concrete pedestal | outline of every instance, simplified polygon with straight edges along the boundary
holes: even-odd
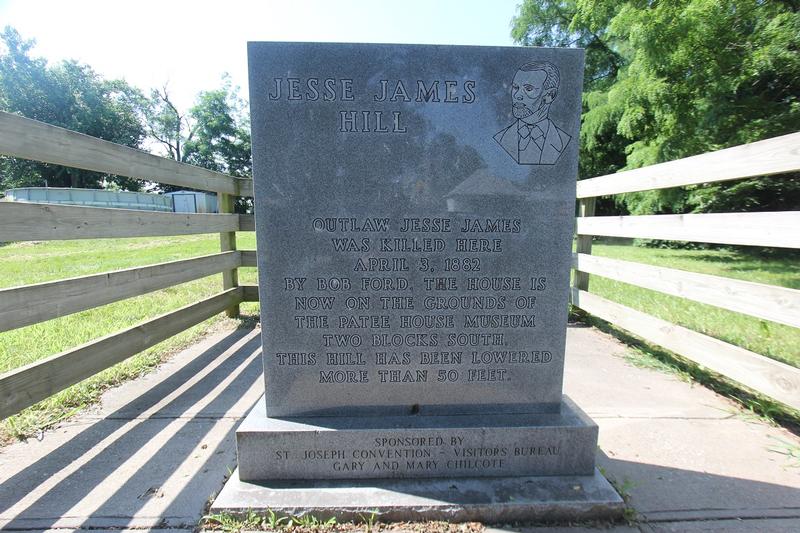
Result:
[[[237,431],[239,467],[216,500],[211,510],[234,512],[265,509],[292,515],[312,514],[320,519],[335,516],[339,521],[356,519],[374,512],[382,520],[508,521],[606,519],[620,516],[625,505],[612,487],[594,468],[598,427],[565,395],[559,414],[513,414],[426,416],[269,418],[262,398]]]
[[[251,412],[236,432],[240,478],[244,481],[338,479],[398,479],[524,476],[593,475],[598,427],[565,396],[559,414],[488,414],[484,415],[272,418],[268,416],[263,399]]]
[[[453,522],[479,521],[486,522],[613,520],[623,515],[624,502],[605,478],[597,471],[588,476],[567,476],[394,480],[296,481],[281,481],[254,483],[241,481],[237,470],[212,505],[211,512],[245,513],[251,510],[271,510],[279,514],[295,516],[309,514],[321,519],[336,517],[338,521],[360,520],[373,514],[380,521],[412,521],[445,520]]]

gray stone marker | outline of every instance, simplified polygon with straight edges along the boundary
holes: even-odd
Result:
[[[266,396],[237,430],[239,460],[238,491],[248,484],[302,479],[313,493],[314,480],[378,479],[491,478],[514,476],[582,476],[596,484],[594,464],[598,427],[562,394],[569,277],[573,229],[583,62],[582,50],[521,48],[291,43],[249,43],[249,56],[256,223]],[[622,502],[609,486],[603,497],[585,504],[618,511]]]

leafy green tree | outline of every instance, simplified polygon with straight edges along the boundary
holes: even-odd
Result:
[[[581,138],[581,177],[589,177],[676,159],[800,130],[800,14],[797,1],[729,0],[677,0],[658,2],[635,0],[525,0],[513,22],[512,37],[521,44],[556,46],[583,46],[587,51]],[[772,180],[745,180],[722,184],[628,194],[619,196],[622,206],[635,214],[718,210],[785,209],[800,206],[800,177],[790,176]]]
[[[153,91],[146,112],[149,136],[162,145],[167,155],[173,159],[239,177],[251,177],[250,127],[246,104],[238,95],[238,89],[231,86],[230,79],[225,75],[220,89],[200,92],[195,103],[187,112],[183,112],[173,103],[166,87]]]
[[[127,146],[139,147],[145,136],[139,111],[143,95],[124,81],[103,79],[88,66],[69,60],[50,67],[44,58],[32,57],[31,50],[35,41],[25,41],[12,27],[6,27],[0,35],[0,106],[0,110],[10,112]],[[0,161],[0,189],[29,186],[61,186],[99,188],[105,184],[112,184],[127,190],[140,190],[141,182],[135,179],[11,158],[3,157]]]
[[[180,162],[184,162],[184,152],[183,147],[185,140],[193,135],[189,117],[182,113],[172,101],[167,86],[157,89],[151,89],[150,99],[143,102],[142,111],[144,115],[148,136],[162,146],[166,152],[166,156]]]
[[[238,96],[238,90],[231,87],[230,79],[226,76],[223,80],[223,86],[215,90],[202,92],[198,95],[196,103],[190,110],[189,114],[194,123],[193,135],[185,144],[185,162],[238,177],[252,177],[250,126],[246,103]]]
[[[224,74],[221,88],[199,93],[193,106],[186,112],[182,112],[173,102],[166,87],[151,92],[151,98],[143,113],[147,116],[148,132],[151,138],[162,145],[167,156],[179,161],[238,177],[252,177],[250,126],[247,104],[238,96],[238,88],[233,87],[228,76]],[[241,213],[251,209],[251,201],[239,198],[235,209]],[[163,185],[159,189],[168,192],[186,188]]]

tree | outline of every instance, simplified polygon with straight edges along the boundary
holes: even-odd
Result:
[[[238,177],[252,177],[250,125],[246,102],[239,98],[237,89],[231,87],[230,79],[225,75],[222,87],[215,90],[202,92],[198,95],[196,103],[190,110],[189,114],[194,122],[193,134],[185,144],[185,162]]]
[[[186,112],[181,112],[172,101],[167,87],[152,91],[149,105],[146,111],[149,135],[164,147],[166,154],[173,159],[223,173],[241,177],[251,177],[250,133],[249,118],[245,102],[238,97],[238,89],[231,86],[230,79],[225,75],[220,89],[200,92],[194,105]]]
[[[7,26],[0,36],[5,49],[0,55],[0,109],[6,111],[127,146],[138,147],[146,135],[138,113],[143,94],[122,80],[104,80],[88,66],[68,60],[51,67],[43,58],[30,57],[34,41],[23,40],[17,31]],[[105,183],[112,183],[126,190],[140,190],[141,182],[135,179],[5,157],[0,159],[0,189],[43,185],[99,188]]]
[[[797,1],[721,0],[675,0],[668,2],[644,2],[637,0],[525,0],[513,22],[512,35],[518,43],[554,46],[584,46],[587,51],[581,138],[582,149],[581,178],[668,161],[800,130],[800,15]],[[753,209],[755,199],[759,199],[759,209],[785,209],[800,205],[800,178],[792,176],[779,180],[747,180],[721,184],[627,194],[619,197],[623,207],[636,214],[647,213]]]
[[[238,96],[238,87],[233,87],[228,76],[224,74],[221,88],[199,93],[193,106],[186,112],[181,112],[172,100],[167,87],[152,91],[150,101],[144,109],[150,137],[163,146],[167,156],[179,161],[238,177],[252,177],[250,126],[247,104]],[[252,200],[238,198],[235,208],[237,212],[248,212],[252,207]],[[185,188],[161,184],[160,190],[168,192]]]
[[[184,160],[183,144],[186,135],[185,130],[190,130],[188,136],[191,137],[191,125],[188,117],[181,113],[171,98],[166,84],[161,89],[151,89],[150,100],[144,103],[143,112],[145,116],[148,135],[165,148],[168,157],[180,162]]]

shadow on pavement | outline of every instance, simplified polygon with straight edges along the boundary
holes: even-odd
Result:
[[[645,521],[709,520],[761,518],[800,518],[800,488],[766,482],[644,463],[614,459],[599,451],[596,463],[606,477]]]
[[[262,376],[259,334],[254,336],[232,351],[236,344],[243,341],[253,331],[240,329],[232,332],[162,381],[108,416],[90,425],[75,437],[0,484],[0,512],[5,512],[16,505],[27,495],[71,463],[88,454],[97,453],[88,462],[56,483],[4,525],[4,529],[39,528],[46,529],[65,517],[75,517],[77,527],[122,527],[153,499],[163,498],[158,489],[199,447],[209,432]],[[162,517],[183,516],[196,521],[210,493],[200,494],[191,479],[182,481],[181,493],[168,495],[170,504],[154,506]],[[229,426],[206,456],[205,464],[218,459],[220,448],[228,447],[228,461],[233,450],[233,434],[239,421],[228,421]],[[184,391],[142,420],[131,421],[136,415],[154,407],[168,395],[215,363],[217,365]],[[105,482],[110,489],[108,494],[95,494],[86,500],[87,495]],[[152,452],[129,465],[124,463],[147,448],[152,448]],[[214,473],[218,490],[226,473],[223,465],[217,465],[223,471]],[[210,473],[204,463],[196,474]],[[103,448],[98,453],[93,449],[102,444]],[[197,402],[204,402],[198,411]],[[107,484],[110,475],[113,482]],[[80,515],[86,522],[80,523]],[[132,426],[121,432],[126,425]]]

